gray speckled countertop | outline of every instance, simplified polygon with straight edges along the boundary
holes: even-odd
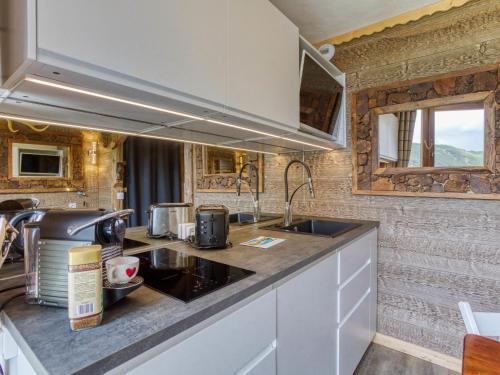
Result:
[[[9,303],[2,314],[2,322],[10,329],[37,373],[62,374],[99,374],[110,370],[132,358],[196,325],[267,287],[276,286],[282,279],[345,245],[361,235],[378,226],[377,222],[353,221],[363,225],[334,238],[280,232],[258,229],[268,223],[243,226],[231,226],[230,238],[234,247],[225,250],[199,251],[182,242],[146,239],[144,227],[127,231],[127,237],[149,243],[147,247],[137,248],[127,252],[131,254],[154,248],[164,247],[255,271],[254,275],[206,295],[187,304],[143,286],[105,311],[102,325],[93,329],[76,332],[70,330],[66,309],[24,304],[21,296]],[[237,245],[260,235],[267,235],[287,240],[267,250]]]

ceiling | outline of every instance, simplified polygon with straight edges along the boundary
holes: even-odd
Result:
[[[444,2],[444,0],[269,0],[299,27],[301,35],[305,37],[309,42],[314,43],[374,24],[392,17],[434,4]]]

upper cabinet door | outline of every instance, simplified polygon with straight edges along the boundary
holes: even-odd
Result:
[[[63,58],[69,58],[78,62],[102,68],[182,93],[218,103],[224,104],[226,96],[226,30],[227,11],[226,0],[201,1],[197,0],[84,0],[38,0],[37,15],[38,48],[40,52],[48,52]]]
[[[279,11],[267,0],[229,0],[228,5],[227,84],[227,104],[229,108],[259,116],[282,124],[295,129],[299,127],[299,37],[298,28]]]

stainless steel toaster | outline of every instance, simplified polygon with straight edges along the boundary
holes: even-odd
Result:
[[[148,236],[154,238],[168,237],[173,238],[177,238],[178,234],[178,224],[192,222],[192,204],[188,203],[159,203],[150,205],[148,212]]]

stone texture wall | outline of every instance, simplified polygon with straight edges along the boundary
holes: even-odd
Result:
[[[293,211],[300,213],[334,217],[371,219],[380,221],[378,279],[379,287],[378,304],[378,332],[457,357],[461,357],[462,341],[465,330],[457,306],[459,300],[469,300],[475,310],[500,312],[500,202],[458,199],[352,196],[352,157],[350,147],[345,150],[273,157],[265,157],[265,192],[260,196],[264,211],[281,213],[283,209],[283,170],[292,156],[302,158],[311,165],[317,194],[316,199],[310,200],[305,191],[297,195]],[[346,73],[350,93],[395,82],[437,75],[500,62],[500,3],[496,0],[478,0],[448,12],[431,16],[338,46],[334,63]],[[251,210],[251,200],[243,194],[238,201],[234,193],[195,193],[195,203],[223,203],[233,210]],[[294,186],[303,180],[303,172],[298,168],[293,168],[290,186]]]
[[[412,84],[399,84],[393,87],[373,88],[362,90],[356,94],[356,101],[353,116],[353,125],[356,129],[357,138],[356,142],[357,172],[355,176],[358,190],[409,192],[414,193],[453,193],[486,194],[490,197],[497,196],[500,200],[500,92],[499,69],[488,69],[484,71],[461,73],[451,77],[430,80]],[[378,141],[376,125],[377,108],[398,104],[405,104],[429,99],[446,98],[458,95],[466,95],[478,92],[491,92],[494,96],[499,109],[492,109],[496,114],[494,123],[491,124],[493,141],[491,148],[485,148],[485,157],[492,154],[493,167],[491,172],[467,171],[467,168],[448,168],[452,170],[444,173],[430,173],[417,175],[413,173],[380,176],[375,174],[374,167],[378,170]],[[493,101],[492,106],[497,107]]]

